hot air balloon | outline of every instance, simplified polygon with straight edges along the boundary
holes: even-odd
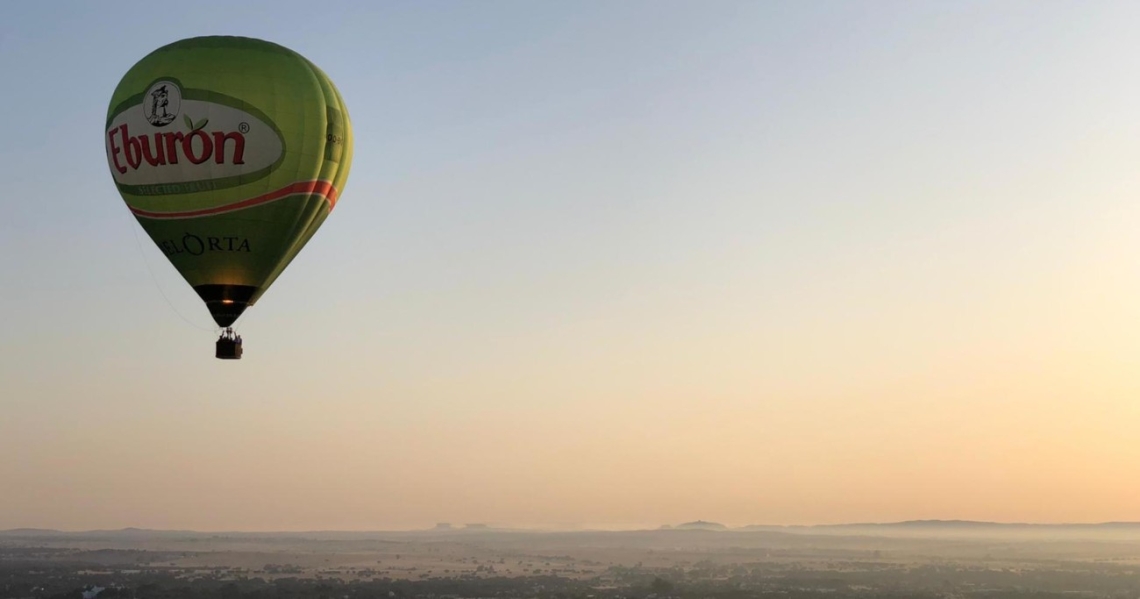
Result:
[[[119,193],[144,230],[203,301],[218,326],[228,329],[248,307],[254,305],[315,233],[336,204],[349,174],[354,137],[341,95],[323,71],[296,52],[267,41],[238,37],[200,37],[182,40],[155,50],[129,69],[113,92],[106,120],[105,141],[108,164]],[[228,331],[216,343],[217,358],[241,358],[241,340]]]

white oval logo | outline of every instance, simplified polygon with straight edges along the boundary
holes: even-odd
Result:
[[[107,130],[105,139],[108,162],[114,178],[124,192],[142,195],[160,195],[197,192],[240,185],[267,175],[275,168],[284,151],[284,141],[273,126],[255,115],[230,105],[202,99],[211,96],[192,90],[182,91],[174,82],[161,80],[151,86],[141,98],[141,105],[128,107],[114,117]]]

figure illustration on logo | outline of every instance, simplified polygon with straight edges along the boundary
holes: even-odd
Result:
[[[145,116],[150,123],[157,127],[162,127],[174,121],[179,111],[181,95],[177,86],[167,81],[161,81],[152,86],[143,104]]]

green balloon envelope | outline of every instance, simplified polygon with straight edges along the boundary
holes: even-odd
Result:
[[[271,42],[239,37],[202,37],[184,40],[159,48],[134,65],[120,81],[110,102],[105,131],[108,164],[120,194],[145,231],[200,296],[219,326],[229,326],[268,289],[329,215],[345,185],[352,158],[353,139],[348,114],[338,91],[321,70],[297,53]]]

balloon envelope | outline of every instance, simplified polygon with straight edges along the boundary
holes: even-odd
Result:
[[[348,113],[337,89],[321,70],[297,53],[271,42],[239,37],[201,37],[174,42],[147,55],[124,75],[111,99],[104,133],[108,164],[120,194],[145,231],[199,295],[219,326],[230,326],[246,308],[256,302],[315,233],[335,205],[348,177],[354,143]]]

